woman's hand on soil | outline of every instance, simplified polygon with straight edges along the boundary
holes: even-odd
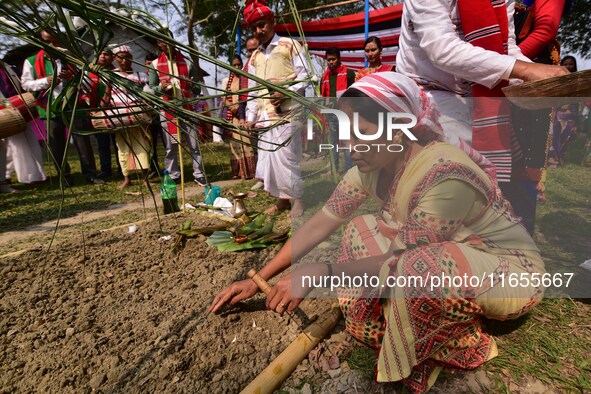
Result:
[[[304,298],[292,298],[292,280],[291,273],[284,276],[275,284],[270,292],[267,296],[266,305],[267,309],[272,310],[280,314],[286,311],[292,312]]]
[[[223,305],[233,305],[240,301],[250,298],[256,294],[258,290],[257,285],[250,279],[245,279],[247,280],[238,281],[221,291],[216,297],[208,309],[209,312],[216,313]]]
[[[307,276],[313,277],[316,276],[326,275],[327,269],[325,264],[311,264],[299,267],[281,278],[273,287],[270,293],[268,294],[266,303],[267,309],[275,311],[280,314],[286,311],[291,312],[296,309],[312,288],[303,286],[302,277]]]

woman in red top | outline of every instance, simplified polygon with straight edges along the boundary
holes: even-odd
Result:
[[[556,40],[556,36],[562,15],[570,8],[570,1],[562,0],[516,0],[515,22],[516,36],[518,45],[524,55],[537,63],[552,64],[559,64],[560,59],[558,55],[559,47]]]
[[[367,60],[369,64],[369,67],[359,70],[356,75],[355,80],[356,81],[368,75],[378,72],[395,71],[394,66],[390,65],[383,65],[381,62],[381,56],[383,48],[381,42],[379,38],[374,36],[370,36],[364,43],[364,49]]]

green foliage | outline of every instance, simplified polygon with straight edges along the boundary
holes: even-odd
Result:
[[[199,2],[196,8],[196,20],[202,22],[195,25],[195,29],[198,35],[204,39],[203,44],[207,46],[207,52],[213,56],[229,57],[236,52],[236,26],[238,21],[242,19],[242,7],[243,1],[236,1],[228,2],[225,7],[220,7],[218,0],[205,0]],[[350,4],[312,12],[308,12],[301,14],[302,21],[306,21],[340,16],[362,11],[364,2]],[[294,19],[287,0],[269,1],[266,3],[275,11],[277,23],[292,23]],[[328,1],[304,0],[297,0],[298,11],[336,2],[335,0]],[[245,28],[242,32],[243,49],[245,39],[251,32]]]
[[[277,232],[273,232],[275,218],[270,218],[267,222],[268,216],[265,214],[260,214],[247,224],[228,229],[231,231],[216,231],[209,237],[206,243],[211,246],[216,246],[219,251],[239,251],[244,250],[265,248],[271,245],[283,242],[287,237],[287,231]],[[238,240],[242,237],[242,241]]]
[[[363,375],[369,379],[371,379],[373,376],[377,361],[377,351],[373,349],[364,346],[360,346],[353,349],[347,359],[348,364],[352,369],[360,371]]]
[[[562,20],[558,34],[558,38],[563,48],[579,54],[584,58],[591,58],[591,29],[588,27],[591,26],[591,14],[589,11],[591,8],[591,0],[573,0],[573,4],[570,13]],[[568,54],[563,49],[562,54]]]

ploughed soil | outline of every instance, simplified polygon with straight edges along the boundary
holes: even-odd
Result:
[[[0,393],[22,392],[75,393],[145,392],[230,393],[239,392],[294,340],[302,329],[330,307],[331,299],[306,300],[296,317],[281,316],[265,310],[263,295],[224,310],[220,315],[208,314],[206,310],[217,292],[237,279],[243,279],[251,268],[259,269],[280,247],[235,253],[218,251],[204,242],[204,238],[191,239],[176,253],[172,253],[175,232],[186,219],[193,219],[193,228],[222,224],[221,220],[196,213],[171,215],[139,223],[134,233],[124,226],[105,232],[88,233],[56,244],[49,250],[34,250],[0,260]],[[397,386],[372,383],[372,372],[353,369],[346,360],[355,344],[341,323],[323,344],[304,361],[282,387],[283,392],[401,392]],[[484,370],[437,382],[433,392],[476,392],[493,385]],[[165,235],[173,235],[173,239],[166,241],[159,239]],[[539,393],[549,390],[542,384]]]
[[[0,386],[3,392],[204,392],[218,393],[239,391],[297,336],[299,323],[266,311],[262,296],[217,315],[208,315],[206,310],[216,292],[236,279],[246,277],[247,270],[262,266],[273,250],[222,253],[204,243],[202,239],[189,239],[177,255],[171,251],[174,240],[162,241],[161,236],[174,233],[186,217],[166,217],[162,222],[162,232],[157,220],[140,225],[135,233],[129,233],[126,228],[91,234],[55,246],[49,252],[33,251],[0,261]],[[187,214],[197,227],[221,224],[219,220],[196,214]],[[311,318],[316,305],[311,305]]]

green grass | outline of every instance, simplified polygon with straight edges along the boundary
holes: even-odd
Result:
[[[547,202],[538,206],[536,222],[536,239],[549,272],[572,272],[576,274],[573,285],[579,289],[566,291],[571,294],[575,293],[588,299],[574,300],[569,298],[546,299],[536,307],[523,325],[511,333],[497,338],[500,356],[485,365],[486,369],[496,372],[499,391],[507,391],[505,377],[517,382],[532,376],[565,392],[591,392],[591,365],[588,354],[591,334],[589,298],[591,294],[589,284],[591,273],[578,266],[591,257],[591,169],[579,166],[583,157],[584,135],[568,146],[565,167],[549,169],[546,187]]]
[[[68,151],[68,159],[74,179],[74,187],[61,190],[55,170],[46,160],[45,169],[50,179],[41,184],[29,185],[14,183],[13,187],[21,193],[0,194],[0,231],[7,231],[14,230],[56,219],[71,217],[81,212],[106,208],[112,204],[123,203],[134,201],[143,202],[146,208],[153,208],[160,198],[158,188],[158,179],[151,187],[151,191],[145,188],[140,188],[140,181],[135,179],[135,185],[122,191],[118,190],[117,186],[122,180],[121,175],[115,175],[104,185],[91,185],[86,183],[80,172],[80,165],[77,154],[74,148],[70,147]],[[213,182],[230,178],[230,154],[228,146],[216,144],[203,144],[202,149],[205,168],[209,181]],[[187,154],[184,161],[185,180],[192,183],[192,166]],[[159,161],[162,169],[164,153],[161,145],[159,145]],[[95,163],[99,166],[98,152],[95,145]],[[125,194],[125,192],[142,192],[141,196]],[[112,159],[112,165],[115,173],[117,169],[114,156]]]
[[[347,361],[351,369],[359,371],[363,376],[369,379],[373,379],[374,372],[377,362],[377,351],[373,349],[363,346],[359,346],[354,348],[348,356]]]
[[[588,285],[591,276],[590,272],[578,266],[591,257],[591,169],[579,165],[584,153],[584,136],[581,136],[569,146],[566,159],[566,165],[560,168],[549,168],[548,179],[546,188],[547,202],[542,204],[538,203],[536,241],[542,253],[548,272],[568,272],[577,274],[567,293],[574,297],[591,297],[591,290]]]
[[[155,215],[155,209],[151,208],[144,210],[124,211],[116,215],[105,216],[99,219],[87,222],[82,225],[79,223],[72,225],[62,225],[57,232],[46,232],[35,235],[8,243],[0,244],[0,256],[13,252],[37,247],[43,245],[47,246],[53,238],[54,243],[64,241],[81,235],[83,231],[85,235],[93,232],[102,230],[139,221],[145,219],[150,215]]]
[[[567,299],[545,299],[534,311],[528,320],[517,330],[509,334],[497,338],[497,343],[499,347],[499,356],[484,365],[486,369],[495,373],[498,380],[498,384],[502,386],[505,379],[510,379],[518,382],[533,377],[560,390],[568,392],[591,392],[591,363],[588,356],[590,331],[589,316],[591,309],[587,305]]]

